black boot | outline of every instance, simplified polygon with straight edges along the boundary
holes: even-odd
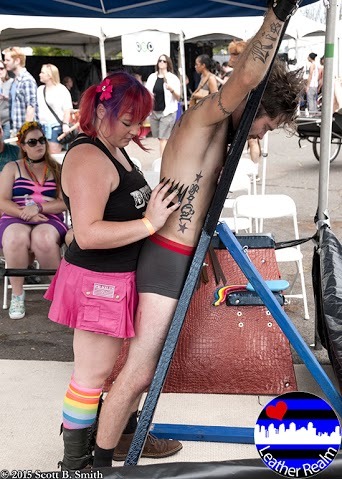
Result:
[[[93,458],[91,451],[91,442],[93,434],[93,426],[83,429],[67,429],[63,428],[64,452],[63,460],[59,464],[62,470],[81,470],[92,464]]]

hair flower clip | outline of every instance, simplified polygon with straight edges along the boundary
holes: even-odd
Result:
[[[112,86],[109,79],[105,79],[97,86],[96,91],[97,92],[102,92],[100,96],[100,99],[101,101],[110,99],[111,98],[112,90],[113,87]]]

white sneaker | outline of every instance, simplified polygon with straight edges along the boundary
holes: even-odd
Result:
[[[20,296],[17,296],[13,295],[11,301],[9,311],[9,315],[10,319],[21,319],[25,317],[25,310],[24,295]]]

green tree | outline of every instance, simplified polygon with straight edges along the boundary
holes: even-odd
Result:
[[[73,51],[70,49],[64,49],[56,47],[33,47],[32,49],[33,51],[33,55],[36,56],[69,56],[67,57],[73,56]]]

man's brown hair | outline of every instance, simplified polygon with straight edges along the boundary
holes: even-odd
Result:
[[[259,109],[257,113],[256,117],[260,117],[266,114],[272,119],[280,117],[285,127],[289,130],[293,130],[296,128],[295,121],[297,114],[301,95],[304,91],[305,85],[303,78],[303,69],[290,71],[284,61],[276,59],[271,70],[270,76],[263,95]]]

